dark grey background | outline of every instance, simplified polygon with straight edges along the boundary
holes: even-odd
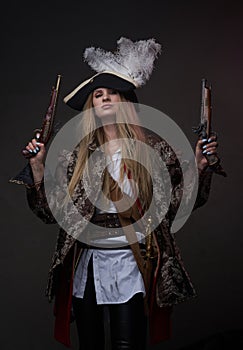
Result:
[[[9,1],[1,11],[1,149],[2,155],[1,186],[1,251],[0,255],[1,277],[1,319],[0,346],[2,350],[24,349],[33,350],[53,349],[65,349],[53,339],[53,324],[52,307],[44,296],[47,274],[56,239],[57,227],[45,225],[28,210],[24,187],[8,183],[8,179],[16,174],[26,163],[19,152],[32,135],[33,128],[39,127],[49,101],[50,89],[59,72],[63,75],[57,118],[63,123],[76,114],[60,101],[77,84],[93,73],[82,60],[83,49],[92,45],[114,50],[118,38],[125,36],[135,40],[153,37],[163,45],[163,52],[156,64],[155,71],[146,86],[137,93],[141,102],[159,109],[174,119],[183,130],[193,145],[196,139],[190,128],[198,124],[200,97],[200,81],[203,76],[209,79],[213,87],[213,102],[214,128],[219,134],[219,150],[228,178],[214,176],[209,202],[202,209],[195,211],[186,224],[177,234],[178,242],[187,268],[198,292],[197,298],[175,308],[173,318],[173,339],[152,349],[180,349],[220,332],[243,329],[242,268],[243,260],[242,247],[243,241],[242,232],[242,128],[243,110],[242,106],[243,56],[242,40],[243,30],[242,6],[239,1],[159,1],[151,0],[145,3],[129,1],[90,1],[37,2]],[[75,347],[77,343],[74,325],[72,331]]]

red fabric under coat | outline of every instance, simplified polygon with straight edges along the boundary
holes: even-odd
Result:
[[[63,344],[67,347],[71,348],[70,331],[71,314],[73,283],[73,272],[70,266],[74,266],[74,250],[72,249],[66,257],[60,274],[60,283],[56,295],[54,308],[55,322],[54,335],[55,339]],[[155,290],[156,280],[154,279],[152,290],[152,296],[149,307],[149,341],[151,345],[156,344],[171,337],[171,318],[170,318],[172,309],[171,307],[161,308],[157,306],[155,298]]]

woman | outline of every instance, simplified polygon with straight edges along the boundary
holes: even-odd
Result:
[[[162,138],[139,125],[136,107],[132,104],[137,101],[134,90],[139,84],[129,76],[116,71],[101,71],[74,89],[64,100],[70,107],[83,112],[81,123],[82,139],[71,156],[64,152],[60,159],[60,166],[57,171],[53,202],[46,199],[43,181],[44,171],[45,145],[32,138],[25,149],[33,155],[29,161],[33,176],[33,186],[27,188],[28,202],[33,211],[46,223],[56,223],[55,208],[60,208],[60,203],[65,203],[66,194],[62,192],[62,184],[66,176],[62,171],[62,165],[68,162],[67,173],[68,191],[74,204],[82,215],[81,228],[78,238],[61,228],[51,266],[47,294],[51,301],[55,296],[55,338],[70,347],[69,324],[73,313],[76,323],[79,337],[80,349],[101,349],[104,343],[104,311],[109,313],[111,342],[112,349],[132,349],[141,350],[146,348],[146,321],[148,315],[151,344],[170,337],[170,316],[173,305],[194,296],[195,291],[182,262],[178,248],[170,231],[173,220],[180,204],[183,186],[182,170],[179,161],[170,146]],[[161,191],[162,175],[158,183],[152,182],[150,174],[158,170],[146,150],[141,147],[141,143],[147,144],[161,156],[166,165],[172,186],[170,202],[163,218],[149,235],[155,257],[149,271],[149,278],[146,277],[147,270],[143,262],[148,263],[147,248],[146,225],[140,225],[139,220],[149,208],[152,200],[153,192],[156,193],[156,209],[159,216],[164,203]],[[207,200],[212,173],[207,164],[205,153],[216,153],[217,142],[212,137],[211,140],[201,140],[197,142],[195,154],[199,173],[199,191],[195,207],[202,205]],[[102,190],[85,186],[86,180],[93,171],[98,178],[101,173]],[[123,198],[131,200],[131,205],[122,210],[116,203]],[[98,157],[86,167],[87,162],[96,151]],[[105,160],[105,172],[99,169],[100,159]],[[87,226],[89,221],[99,229],[95,232]],[[70,223],[70,213],[63,211],[63,215]],[[93,192],[93,201],[89,200],[87,192]],[[128,224],[133,227],[129,233],[126,229]],[[153,60],[157,53],[153,52]],[[154,40],[151,44],[154,50]]]

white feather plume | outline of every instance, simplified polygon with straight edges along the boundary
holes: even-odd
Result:
[[[127,76],[131,79],[133,79],[138,86],[144,85],[150,77],[154,67],[154,62],[160,53],[161,51],[161,44],[156,43],[154,39],[142,40],[134,42],[127,38],[121,37],[117,42],[117,49],[114,53],[98,48],[91,47],[86,49],[84,52],[84,61],[88,63],[92,69],[98,73],[105,71],[112,71]]]

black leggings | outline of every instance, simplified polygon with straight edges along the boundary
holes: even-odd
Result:
[[[93,276],[92,260],[91,258],[88,270],[88,277],[85,291],[83,299],[79,298],[73,297],[73,309],[76,322],[79,340],[79,350],[101,350],[105,349],[120,350],[146,350],[146,318],[144,312],[143,293],[138,293],[131,298],[128,302],[120,304],[97,305],[96,300]],[[105,339],[105,334],[110,334],[110,339]]]

